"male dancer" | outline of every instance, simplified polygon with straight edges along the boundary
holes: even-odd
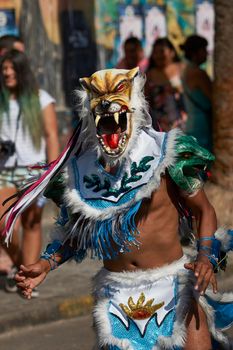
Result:
[[[212,349],[212,339],[225,344],[226,348],[230,348],[228,341],[219,330],[230,324],[233,319],[223,321],[214,317],[215,312],[223,312],[222,304],[232,315],[232,297],[218,295],[213,266],[217,267],[216,240],[214,234],[217,228],[216,215],[201,186],[208,167],[213,160],[213,156],[197,144],[194,138],[185,136],[175,129],[167,133],[152,130],[145,99],[142,92],[144,81],[136,68],[131,70],[106,70],[97,72],[90,77],[81,79],[83,89],[80,93],[82,119],[66,150],[49,168],[41,178],[26,189],[24,195],[17,201],[8,218],[6,227],[7,241],[10,237],[13,224],[20,212],[42,191],[57,202],[61,210],[53,240],[36,264],[22,267],[16,278],[18,284],[26,298],[30,298],[32,290],[45,279],[47,273],[71,258],[81,261],[89,254],[94,258],[103,259],[104,268],[95,276],[94,291],[96,303],[94,314],[100,348],[115,350],[124,349],[197,349],[202,350]],[[179,227],[183,225],[181,221],[181,201],[191,210],[196,219],[197,225],[198,250],[193,257],[184,256],[180,242]],[[213,292],[208,286],[210,282]]]

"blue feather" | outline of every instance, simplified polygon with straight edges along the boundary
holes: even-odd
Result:
[[[135,235],[139,234],[135,222],[135,217],[141,205],[141,201],[139,201],[121,216],[119,222],[115,223],[116,217],[96,222],[95,228],[92,233],[90,248],[92,249],[92,257],[97,257],[100,259],[111,259],[115,257],[119,252],[126,252],[130,251],[128,245],[138,245]],[[114,247],[112,246],[114,241]]]

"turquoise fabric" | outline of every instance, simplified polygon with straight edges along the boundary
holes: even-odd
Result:
[[[119,339],[128,339],[133,349],[138,350],[152,350],[156,343],[159,336],[170,337],[172,335],[175,318],[175,308],[170,313],[169,312],[160,326],[158,326],[156,315],[153,316],[148,322],[146,329],[145,334],[141,335],[140,331],[138,330],[137,326],[132,319],[129,319],[129,328],[127,329],[122,323],[115,315],[109,314],[109,316],[112,328],[113,336]],[[119,349],[115,346],[109,349]]]
[[[212,299],[208,297],[206,297],[207,300],[214,310],[215,314],[215,324],[216,328],[224,330],[225,329],[229,328],[233,323],[233,301],[229,302],[219,302]]]
[[[168,314],[160,326],[159,327],[156,321],[156,315],[153,316],[148,323],[145,334],[141,335],[134,321],[130,319],[129,326],[127,329],[118,318],[114,315],[109,313],[113,336],[119,339],[126,339],[130,340],[131,346],[136,350],[152,350],[153,346],[157,343],[158,336],[171,337],[173,330],[173,326],[176,315],[174,310]],[[233,301],[225,302],[218,302],[207,296],[205,297],[210,306],[214,309],[215,317],[215,327],[219,330],[223,330],[229,328],[233,323]],[[212,339],[212,349],[216,350],[220,348],[220,343],[214,339]],[[123,350],[116,346],[110,345],[109,344],[108,349],[111,350]],[[182,350],[183,348],[174,346],[172,350]],[[232,346],[232,342],[230,341],[230,346]]]
[[[186,125],[186,134],[194,136],[202,147],[206,148],[211,151],[212,149],[212,136],[211,117],[212,113],[211,112],[211,102],[209,99],[201,90],[197,89],[191,90],[184,83],[184,97],[188,118]]]

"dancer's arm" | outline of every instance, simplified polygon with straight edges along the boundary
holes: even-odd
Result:
[[[194,271],[194,273],[197,279],[195,287],[196,290],[200,291],[203,295],[210,282],[212,284],[213,290],[216,294],[217,290],[217,284],[212,263],[211,262],[211,252],[212,239],[217,229],[217,221],[215,211],[208,199],[204,191],[205,190],[199,190],[194,196],[186,197],[185,200],[186,204],[192,211],[197,221],[198,240],[200,240],[201,244],[196,260],[194,263],[185,264],[185,267]]]
[[[45,251],[41,256],[37,263],[27,266],[21,265],[18,273],[16,274],[15,279],[17,282],[18,287],[22,289],[22,294],[28,299],[32,298],[31,297],[32,290],[40,284],[41,284],[46,277],[48,273],[67,261],[73,256],[75,251],[70,245],[68,241],[63,245],[58,241],[55,241],[48,245]]]

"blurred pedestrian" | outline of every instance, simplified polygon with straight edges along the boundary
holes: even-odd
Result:
[[[37,169],[30,170],[29,167],[33,164],[41,162],[50,162],[59,156],[59,148],[57,128],[57,122],[54,105],[54,99],[45,91],[38,88],[35,78],[32,72],[25,54],[16,50],[11,50],[4,55],[1,59],[0,66],[0,196],[3,200],[15,194],[19,191],[21,186],[33,176],[38,176],[41,170]],[[18,266],[22,263],[30,264],[37,261],[41,248],[41,221],[43,205],[43,198],[41,198],[28,208],[17,223],[13,237],[12,243],[7,250],[15,265],[12,270],[8,275],[6,282],[6,290],[10,292],[17,290],[13,277]],[[22,225],[23,233],[21,245],[18,235],[20,224]],[[0,206],[0,216],[11,203],[11,202],[6,206]],[[1,220],[1,231],[4,227],[4,220]]]
[[[195,137],[196,137],[200,145],[212,151],[212,83],[206,72],[200,66],[207,61],[207,49],[208,43],[206,39],[197,35],[190,35],[181,46],[181,48],[184,52],[186,60],[186,65],[183,74],[183,83],[185,102],[188,114],[188,118],[186,126],[186,133]]]
[[[24,52],[25,50],[24,42],[22,40],[19,36],[9,35],[5,35],[1,37],[0,38],[0,56],[2,56],[8,51],[13,49],[17,50],[21,52]]]
[[[163,131],[168,131],[176,126],[184,129],[187,117],[184,104],[181,77],[183,67],[181,63],[174,47],[170,40],[167,38],[158,38],[155,42],[152,48],[151,57],[150,55],[148,69],[146,73],[147,77],[147,80],[145,88],[145,93],[149,102],[152,119],[152,124],[155,129],[159,129]]]
[[[9,34],[0,37],[0,57],[7,53],[9,51],[13,49],[15,49],[19,51],[24,52],[25,50],[24,42],[22,40],[19,36]],[[0,273],[4,274],[10,272],[13,263],[9,256],[5,251],[0,244]]]
[[[144,57],[144,53],[142,45],[140,40],[136,37],[129,37],[124,43],[124,57],[117,63],[116,68],[121,69],[130,69],[134,68],[138,66],[139,67],[141,72],[145,72],[146,68],[147,70],[148,60]]]

